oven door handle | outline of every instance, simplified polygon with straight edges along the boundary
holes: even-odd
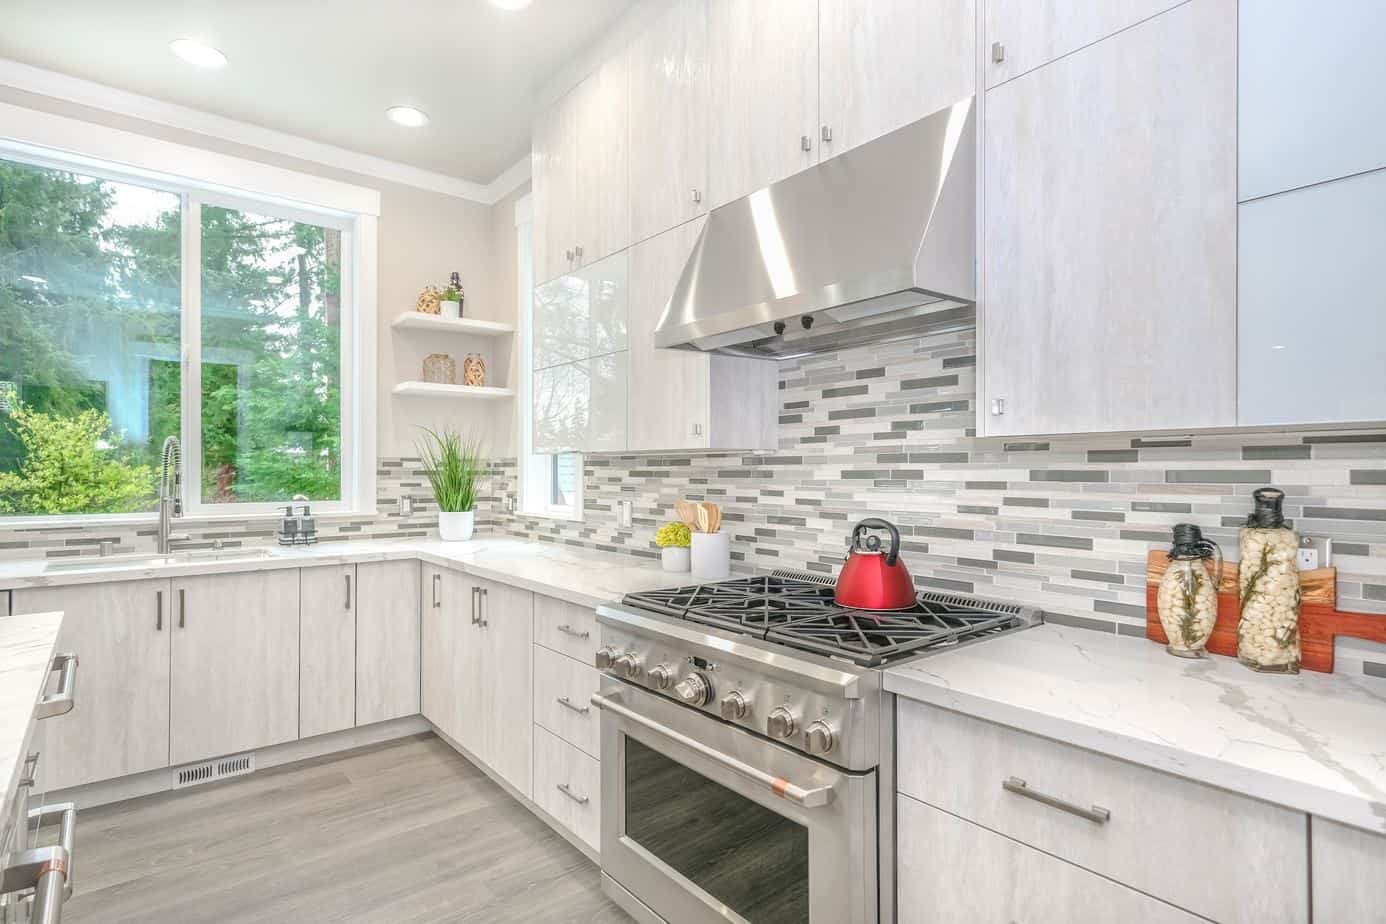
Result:
[[[826,806],[832,801],[834,793],[831,786],[805,788],[738,760],[668,727],[643,716],[619,702],[616,698],[594,692],[590,698],[591,704],[601,710],[614,714],[691,750],[748,780],[766,787],[775,795],[806,808]]]

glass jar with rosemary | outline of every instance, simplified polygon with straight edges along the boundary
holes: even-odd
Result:
[[[1191,524],[1178,524],[1173,529],[1173,544],[1168,553],[1169,564],[1161,579],[1157,593],[1158,615],[1168,640],[1167,651],[1177,656],[1193,658],[1202,657],[1216,622],[1218,589],[1221,579],[1223,558],[1219,545],[1203,537],[1198,526]],[[1208,559],[1215,559],[1216,564],[1210,571]]]
[[[1238,658],[1252,669],[1264,672],[1299,673],[1301,655],[1299,629],[1301,595],[1297,565],[1298,535],[1284,523],[1283,508],[1284,492],[1273,488],[1262,488],[1254,492],[1255,509],[1240,532]]]

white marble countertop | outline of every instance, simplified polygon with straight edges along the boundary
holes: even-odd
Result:
[[[72,560],[64,560],[64,570],[47,572],[45,560],[0,561],[0,590],[221,573],[416,558],[428,563],[456,568],[466,573],[518,586],[575,603],[592,606],[618,598],[628,592],[690,583],[690,575],[663,573],[658,562],[623,554],[507,538],[479,538],[466,542],[445,542],[434,540],[339,542],[292,549],[273,548],[268,558],[199,559],[171,564],[119,563],[92,556],[89,568],[69,569]]]
[[[1154,642],[1050,624],[903,664],[885,671],[885,688],[898,694],[1365,829],[1386,834],[1386,680],[1347,674],[1304,673],[1297,676],[1256,674],[1231,658],[1177,659]]]
[[[13,815],[13,806],[29,745],[29,735],[37,701],[45,688],[62,620],[61,612],[10,616],[0,620],[0,781],[5,781],[0,800],[0,836],[4,835]]]

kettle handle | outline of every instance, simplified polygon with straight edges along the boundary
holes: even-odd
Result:
[[[887,566],[894,566],[898,559],[900,548],[900,535],[896,526],[889,522],[879,518],[868,518],[859,522],[853,529],[849,548],[855,548],[860,534],[868,529],[880,529],[887,530],[891,537],[891,548],[886,560]]]

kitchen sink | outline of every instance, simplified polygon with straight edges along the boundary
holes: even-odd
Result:
[[[154,568],[198,563],[208,561],[250,561],[267,559],[272,553],[269,548],[258,547],[246,549],[203,549],[178,551],[163,555],[134,554],[75,558],[46,562],[45,572],[61,572],[149,567]]]

